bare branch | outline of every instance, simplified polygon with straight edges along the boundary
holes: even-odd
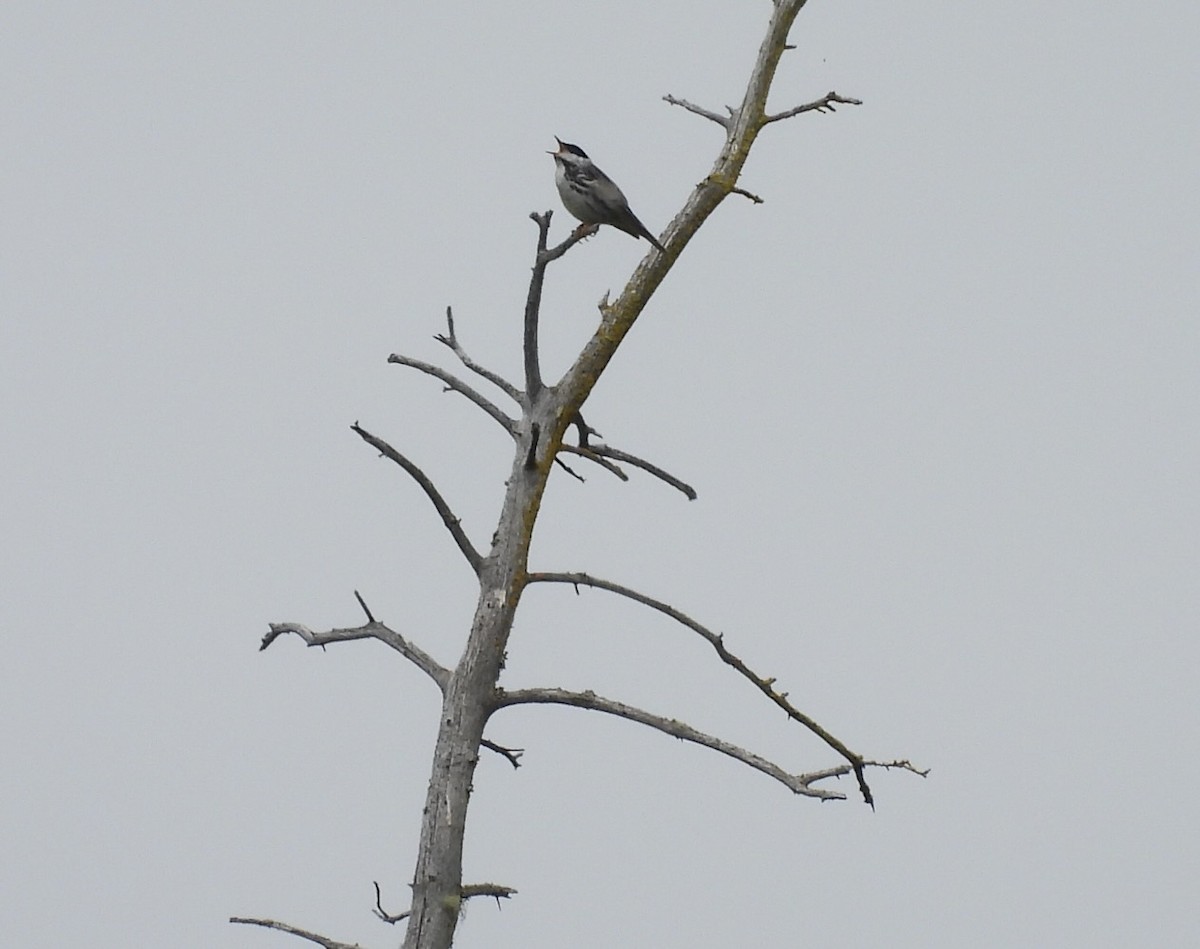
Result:
[[[298,635],[307,645],[324,647],[329,644],[364,639],[375,639],[386,644],[401,654],[428,675],[443,692],[449,679],[450,672],[424,651],[387,626],[375,620],[359,593],[355,590],[355,595],[368,617],[368,622],[362,626],[354,628],[337,628],[324,631],[315,631],[300,623],[273,623],[269,625],[269,632],[265,634],[260,645],[260,651],[266,650],[278,637],[287,633]]]
[[[459,548],[477,576],[481,571],[482,557],[470,542],[462,528],[459,518],[455,516],[440,493],[423,471],[407,458],[388,444],[360,427],[357,422],[352,425],[352,430],[386,457],[398,464],[419,484],[435,507]]]
[[[376,895],[376,904],[374,910],[378,918],[390,924],[394,924],[406,918],[411,915],[411,909],[397,914],[389,914],[382,908],[381,901],[381,888],[377,881],[373,881]]]
[[[576,412],[570,423],[576,427],[578,434],[578,446],[561,445],[560,450],[578,454],[604,467],[623,481],[627,481],[629,477],[617,466],[606,459],[612,459],[633,465],[656,477],[685,494],[691,500],[696,500],[696,492],[691,486],[671,475],[659,467],[639,457],[604,444],[598,444],[591,441],[593,435],[601,437],[599,432],[586,423],[581,412]]]
[[[643,470],[683,493],[690,500],[695,500],[698,494],[691,486],[657,466],[641,458],[607,445],[592,445],[591,449],[595,454],[630,464]]]
[[[862,105],[862,100],[842,96],[832,91],[819,99],[809,103],[772,115],[764,116],[762,124],[765,125],[792,117],[809,111],[828,112],[836,112],[835,104]]]
[[[539,395],[544,387],[540,369],[538,341],[539,318],[545,271],[549,263],[559,258],[578,242],[596,233],[599,225],[580,225],[561,244],[548,249],[549,228],[553,212],[548,210],[542,214],[531,213],[530,218],[538,225],[539,233],[524,315],[524,338],[525,388],[526,394],[531,402]]]
[[[584,419],[582,413],[577,411],[569,423],[577,428],[579,446],[588,447],[590,443],[591,436],[603,437],[601,433],[589,425]],[[605,300],[601,300],[600,309],[603,310],[606,305],[607,293],[605,293]]]
[[[291,622],[269,624],[269,632],[265,634],[260,645],[260,651],[264,650],[283,634],[292,633],[303,639],[307,645],[324,647],[333,643],[365,639],[376,639],[396,650],[428,675],[443,691],[450,675],[449,671],[421,649],[383,624],[375,622],[356,628],[336,628],[325,631],[315,631],[303,624]]]
[[[924,778],[930,774],[932,769],[928,768],[923,769],[919,768],[906,759],[899,759],[888,762],[884,762],[871,760],[864,761],[864,766],[890,770],[904,770]]]
[[[361,594],[357,589],[353,591],[355,597],[366,616],[368,622],[375,622],[375,619]]]
[[[252,925],[279,930],[288,933],[317,944],[327,949],[363,949],[357,943],[351,944],[342,942],[277,921],[264,919],[232,917],[228,920],[232,923]]]
[[[476,897],[484,896],[496,898],[498,907],[500,899],[509,899],[518,892],[515,888],[493,883],[483,883],[481,884],[468,884],[461,887],[459,893],[460,899],[464,901]],[[376,905],[374,910],[378,918],[392,925],[412,915],[410,910],[397,914],[390,914],[383,910],[381,903],[381,893],[379,884],[374,882],[376,894]]]
[[[497,406],[476,390],[441,367],[399,354],[394,353],[388,357],[388,362],[413,368],[439,379],[446,383],[447,390],[459,392],[482,409],[515,438],[517,423]]]
[[[576,472],[561,459],[560,455],[556,453],[554,463],[560,467],[569,475],[582,483],[587,480],[583,477]]]
[[[845,799],[845,795],[813,787],[804,775],[793,775],[771,761],[738,746],[702,732],[685,723],[653,714],[641,709],[599,696],[589,690],[581,693],[554,688],[539,688],[508,691],[498,690],[496,702],[498,708],[522,704],[560,704],[609,714],[641,724],[677,738],[712,749],[735,759],[775,779],[797,794],[822,799]]]
[[[460,345],[456,337],[454,321],[451,306],[446,307],[446,316],[448,327],[448,333],[435,335],[434,339],[449,347],[463,364],[467,368],[499,388],[514,401],[520,404],[523,398],[523,393],[519,389],[497,374],[474,362]]]
[[[763,204],[764,200],[760,197],[746,190],[739,187],[735,187],[731,189],[731,194],[736,194],[746,198],[755,204]]]
[[[865,803],[875,809],[873,797],[865,779],[865,768],[875,768],[888,770],[895,769],[908,771],[921,777],[927,777],[931,769],[919,769],[907,760],[897,760],[886,762],[864,759],[860,761],[808,773],[802,776],[809,785],[833,777],[839,777],[852,773],[854,774]]]
[[[648,255],[635,271],[616,300],[602,309],[601,324],[556,387],[565,414],[564,423],[582,406],[625,337],[695,233],[737,185],[740,174],[763,123],[767,98],[780,58],[788,42],[788,34],[805,0],[774,0],[770,18],[740,104],[726,119],[694,106],[692,110],[725,128],[725,141],[711,170],[696,186],[684,206],[667,227],[663,239],[672,251],[668,254]],[[689,107],[678,100],[672,104]]]
[[[481,745],[503,757],[517,770],[520,766],[520,759],[524,753],[524,749],[510,749],[499,745],[487,739],[481,739]]]
[[[468,884],[462,886],[461,891],[463,899],[468,899],[483,896],[494,897],[498,902],[500,898],[509,899],[518,892],[515,888],[508,887],[503,885],[490,883]]]
[[[758,675],[725,647],[722,634],[717,634],[682,612],[666,603],[619,584],[593,577],[585,573],[529,573],[527,583],[545,582],[568,583],[577,587],[582,585],[604,590],[626,597],[664,614],[692,630],[709,642],[722,660],[749,681],[794,721],[808,729],[849,762],[859,780],[864,799],[869,805],[874,802],[862,773],[863,759],[813,719],[793,706],[788,699],[788,693],[777,691],[774,687],[775,679]]]
[[[596,235],[599,230],[599,224],[581,224],[574,228],[571,232],[561,243],[550,248],[539,248],[539,262],[548,263],[558,259],[578,243]],[[531,218],[540,223],[540,216],[531,213]],[[551,211],[547,211],[547,215],[553,214]]]
[[[694,499],[693,488],[644,459],[604,445],[588,444],[591,431],[581,421],[578,447],[563,446],[564,435],[636,320],[696,231],[730,193],[761,203],[761,199],[737,186],[751,147],[765,124],[808,110],[830,110],[846,100],[831,93],[825,101],[768,118],[764,105],[793,20],[807,0],[772,0],[769,22],[741,101],[724,116],[667,95],[666,101],[720,125],[726,133],[718,157],[664,233],[669,254],[647,254],[615,301],[601,300],[598,327],[559,382],[542,379],[538,338],[546,266],[599,229],[596,225],[577,227],[560,245],[549,246],[551,212],[530,215],[539,232],[523,317],[523,390],[474,362],[457,341],[452,310],[447,307],[447,333],[437,337],[471,373],[487,380],[520,406],[520,415],[506,402],[507,413],[453,372],[397,353],[388,360],[430,375],[483,409],[516,440],[516,452],[491,547],[477,550],[443,496],[417,464],[355,423],[352,430],[418,482],[481,583],[475,614],[459,663],[451,672],[375,618],[362,597],[355,593],[367,619],[360,627],[317,632],[297,623],[272,624],[261,648],[289,631],[313,646],[368,637],[382,640],[423,669],[443,690],[444,702],[422,816],[419,848],[412,880],[412,908],[398,915],[384,912],[376,884],[376,912],[389,923],[407,919],[406,947],[450,947],[462,902],[475,896],[512,897],[513,889],[490,883],[463,885],[462,860],[466,821],[481,745],[518,767],[521,749],[507,749],[483,737],[491,712],[510,705],[548,703],[604,712],[724,754],[779,781],[795,793],[818,799],[844,799],[845,795],[817,784],[854,772],[867,801],[871,798],[862,773],[867,766],[900,767],[905,763],[878,765],[850,752],[774,690],[774,680],[761,678],[725,649],[723,639],[665,603],[585,574],[527,573],[530,542],[553,463],[563,464],[558,452],[579,454],[625,479],[623,464],[636,466]],[[498,688],[516,611],[526,583],[541,581],[594,586],[636,600],[676,619],[705,638],[724,661],[749,680],[783,710],[841,751],[849,763],[809,774],[792,774],[768,759],[684,723],[587,692],[572,692],[555,688],[505,691]],[[357,949],[275,921],[234,918],[235,922],[280,929],[335,949]]]
[[[552,211],[548,210],[543,214],[531,213],[530,217],[538,226],[539,230],[533,267],[529,285],[523,323],[524,328],[523,347],[525,374],[525,390],[530,402],[539,396],[544,386],[541,375],[538,336],[541,298],[543,289],[545,269],[549,261],[547,257],[547,245]]]
[[[620,480],[629,481],[628,475],[616,464],[604,458],[591,447],[575,446],[563,443],[560,447],[560,452],[571,453],[587,459],[603,467]]]
[[[729,128],[730,120],[726,117],[710,111],[694,104],[686,100],[677,98],[669,94],[662,97],[664,101],[672,105],[681,107],[693,113],[703,117],[727,129]]]
[[[678,490],[691,500],[696,500],[697,494],[694,488],[655,465],[638,457],[606,445],[592,444],[575,446],[568,444],[561,444],[559,451],[579,455],[599,465],[621,480],[627,482],[630,478],[614,461],[622,461],[635,466],[658,478]],[[582,481],[581,477],[574,475]]]
[[[888,762],[869,760],[864,760],[862,764],[864,768],[875,768],[883,770],[902,770],[907,771],[923,778],[928,776],[931,769],[920,769],[907,760],[895,760]],[[834,767],[807,773],[804,777],[811,783],[833,777],[845,776],[853,771],[853,766],[845,764]]]

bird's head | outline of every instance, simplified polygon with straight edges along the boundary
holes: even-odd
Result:
[[[546,152],[558,160],[570,161],[573,159],[582,159],[587,160],[588,156],[579,146],[564,142],[556,136],[554,137],[559,146],[557,150]]]

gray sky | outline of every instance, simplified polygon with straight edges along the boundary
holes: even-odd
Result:
[[[699,488],[695,503],[646,478],[553,479],[534,545],[535,569],[584,569],[664,598],[726,634],[729,645],[856,750],[931,766],[931,777],[873,774],[878,807],[805,801],[730,761],[621,722],[552,707],[498,716],[490,737],[527,750],[519,772],[492,756],[479,767],[467,846],[467,877],[518,887],[514,902],[471,905],[458,946],[732,946],[782,940],[828,946],[1182,946],[1199,929],[1197,785],[1200,328],[1196,5],[812,3],[801,15],[772,100],[780,110],[835,89],[866,104],[774,126],[760,138],[741,183],[767,203],[729,199],[686,251],[590,401],[588,419],[615,445],[650,457]],[[520,371],[520,312],[536,231],[526,214],[555,207],[555,235],[569,228],[551,183],[553,135],[584,145],[659,233],[715,157],[718,129],[659,100],[667,92],[716,108],[738,100],[767,16],[766,2],[445,5],[289,3],[6,3],[0,14],[0,519],[0,789],[0,931],[16,946],[284,946],[288,936],[227,925],[228,915],[265,915],[379,948],[402,936],[370,916],[374,879],[392,910],[405,907],[437,713],[436,692],[418,672],[374,642],[307,651],[297,639],[255,652],[268,620],[356,625],[356,587],[378,615],[448,664],[456,660],[473,603],[472,577],[420,492],[349,432],[355,419],[423,463],[481,545],[493,527],[511,448],[489,419],[432,382],[384,362],[391,351],[437,360],[446,304],[474,356],[514,378]],[[802,771],[836,763],[678,627],[603,594],[532,589],[518,617],[505,684],[591,688],[721,734]],[[647,246],[607,230],[552,267],[543,318],[546,374],[561,372],[594,327],[600,294],[618,289]]]

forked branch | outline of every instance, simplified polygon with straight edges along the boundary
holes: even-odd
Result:
[[[684,494],[690,500],[695,500],[698,496],[696,490],[690,485],[656,465],[642,458],[604,444],[593,444],[589,444],[589,450],[599,457],[629,464],[642,470]]]
[[[920,769],[904,758],[891,761],[879,761],[866,759],[862,763],[863,768],[874,768],[884,770],[903,770],[923,778],[929,775],[930,769]],[[806,774],[807,779],[812,783],[834,777],[842,777],[854,771],[850,764],[837,766]]]
[[[835,104],[862,105],[862,100],[842,96],[832,91],[819,99],[776,114],[764,116],[762,124],[764,125],[790,118],[809,111],[826,112],[836,112]]]
[[[601,325],[557,386],[568,414],[579,411],[624,338],[694,234],[727,196],[738,188],[738,180],[755,139],[765,123],[767,99],[780,58],[788,45],[788,34],[805,0],[774,0],[766,30],[739,106],[727,109],[728,117],[671,96],[666,100],[720,125],[725,133],[725,141],[709,174],[697,184],[684,206],[667,227],[662,239],[669,253],[647,255],[616,300],[602,306]],[[828,97],[823,106],[829,107],[835,99]]]
[[[507,748],[485,738],[481,740],[481,746],[490,750],[506,759],[515,770],[520,767],[520,759],[524,753],[524,749],[512,748]]]
[[[573,454],[591,461],[609,472],[622,481],[629,482],[629,477],[617,464],[604,458],[590,447],[577,446],[564,443],[559,447],[559,452]],[[584,481],[582,477],[576,474],[577,480]]]
[[[846,759],[858,779],[861,792],[866,803],[873,805],[873,798],[863,772],[864,759],[814,720],[790,703],[788,693],[775,690],[775,679],[761,676],[751,669],[725,646],[723,634],[715,633],[686,614],[671,605],[625,586],[582,573],[561,573],[537,572],[528,574],[527,583],[547,582],[572,584],[577,590],[581,585],[614,593],[649,607],[673,619],[698,634],[711,645],[723,661],[750,682],[794,721],[808,729],[835,751]]]
[[[531,401],[538,397],[544,387],[540,369],[538,335],[540,307],[546,267],[564,254],[578,242],[595,233],[596,227],[578,228],[561,243],[552,248],[548,247],[549,230],[553,212],[548,210],[541,214],[533,213],[529,216],[538,226],[539,230],[533,267],[528,291],[524,317],[524,353],[526,393]]]
[[[518,892],[515,888],[493,883],[463,885],[460,889],[458,898],[460,902],[477,897],[485,896],[495,898],[499,906],[499,899],[509,899]],[[381,892],[379,884],[375,881],[376,901],[375,912],[378,918],[390,924],[394,924],[407,918],[411,915],[411,910],[391,914],[384,910],[381,904]]]
[[[727,107],[728,115],[721,115],[692,103],[690,101],[668,94],[662,97],[665,102],[682,108],[709,120],[728,130],[733,110]]]
[[[560,704],[605,713],[655,729],[676,738],[703,746],[731,757],[775,779],[797,794],[821,799],[844,800],[845,794],[811,786],[816,777],[804,774],[792,774],[769,760],[731,743],[700,731],[683,722],[654,714],[641,709],[600,696],[591,691],[576,692],[555,688],[535,688],[498,692],[496,703],[498,708],[523,704]],[[816,772],[817,776],[828,777],[826,772]]]
[[[348,628],[336,628],[324,631],[316,631],[303,624],[291,622],[270,624],[268,633],[264,635],[259,650],[265,650],[280,636],[289,633],[295,634],[305,641],[308,646],[325,646],[334,643],[365,639],[376,639],[397,651],[428,675],[444,693],[450,672],[424,651],[384,624],[375,620],[360,594],[355,590],[355,596],[367,616],[367,622],[360,627]]]
[[[690,500],[695,500],[698,496],[696,490],[690,485],[656,465],[642,458],[604,444],[590,443],[586,445],[572,445],[563,443],[558,451],[578,455],[602,467],[622,481],[628,481],[629,477],[616,462],[624,462],[642,470],[684,494]]]
[[[818,799],[842,799],[845,795],[820,787],[820,782],[854,772],[866,801],[872,800],[862,770],[874,764],[853,753],[775,690],[774,680],[761,677],[725,648],[723,638],[661,601],[586,574],[527,573],[529,543],[554,458],[566,433],[625,337],[697,230],[730,193],[758,199],[737,185],[754,140],[765,125],[802,112],[832,110],[835,104],[857,102],[831,93],[823,100],[772,116],[765,111],[767,96],[792,23],[806,0],[772,0],[766,31],[740,103],[725,116],[670,97],[666,100],[721,125],[726,137],[713,166],[663,233],[667,254],[648,253],[615,301],[600,305],[600,325],[558,383],[543,382],[538,351],[539,314],[546,266],[596,229],[582,226],[556,247],[549,246],[550,212],[531,215],[538,227],[538,240],[523,320],[524,390],[476,364],[457,343],[451,311],[447,311],[448,335],[439,338],[469,371],[489,381],[522,407],[515,420],[487,397],[447,370],[398,354],[391,361],[431,375],[484,410],[518,442],[492,549],[485,559],[469,540],[458,518],[424,471],[393,447],[355,424],[352,430],[418,482],[481,583],[480,599],[462,658],[452,674],[368,613],[363,627],[316,632],[300,624],[273,624],[262,647],[289,631],[312,645],[363,638],[380,638],[422,668],[445,690],[412,887],[412,910],[389,917],[376,902],[381,915],[391,921],[407,919],[406,949],[449,949],[462,900],[483,894],[505,899],[513,891],[492,884],[462,885],[463,838],[473,778],[481,745],[505,757],[515,768],[520,750],[500,748],[482,737],[490,714],[500,707],[538,703],[568,705],[624,718],[731,757],[779,781],[795,793]],[[750,681],[791,717],[815,733],[846,759],[846,765],[795,775],[761,756],[675,720],[587,692],[550,688],[506,691],[496,688],[520,598],[527,582],[551,582],[594,586],[640,602],[675,619],[706,639],[724,661]],[[691,487],[641,458],[603,445],[589,444],[585,433],[575,451],[623,477],[622,465],[634,465],[692,497]],[[234,922],[280,929],[332,949],[357,948],[276,921],[234,917]],[[913,769],[906,761],[880,765]]]
[[[518,388],[496,373],[476,363],[465,351],[457,339],[452,308],[447,305],[446,316],[448,330],[447,334],[437,334],[434,338],[451,349],[464,366],[502,390],[508,397],[520,405],[524,395]]]
[[[836,112],[836,104],[863,105],[862,101],[855,98],[842,96],[834,90],[819,99],[776,114],[762,116],[759,127],[810,111],[825,112]],[[738,110],[726,106],[727,115],[722,115],[675,96],[669,94],[662,97],[665,102],[679,107],[712,121],[728,130]]]
[[[603,437],[587,423],[578,411],[571,423],[575,426],[578,434],[578,445],[572,446],[564,443],[560,450],[577,454],[607,469],[622,481],[628,481],[628,476],[615,462],[623,462],[637,467],[683,493],[690,500],[695,500],[697,496],[695,489],[685,482],[656,465],[642,458],[612,447],[606,444],[591,441],[592,436]]]

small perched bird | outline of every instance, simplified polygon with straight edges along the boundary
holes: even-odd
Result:
[[[665,248],[631,211],[627,200],[617,185],[595,165],[580,147],[563,142],[556,137],[559,147],[557,151],[549,152],[556,161],[556,185],[562,201],[567,210],[585,225],[608,224],[637,238],[643,237],[664,254]]]

